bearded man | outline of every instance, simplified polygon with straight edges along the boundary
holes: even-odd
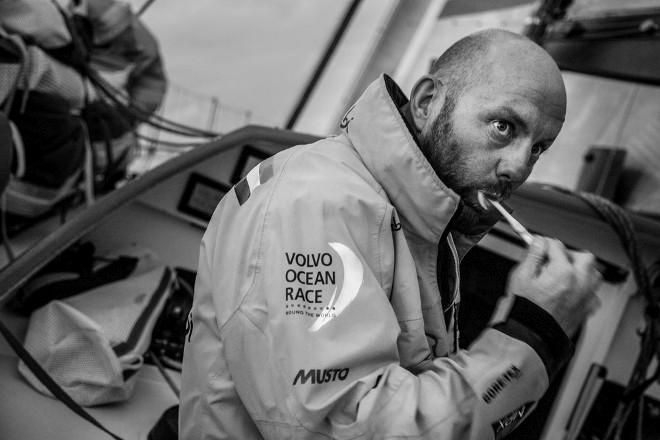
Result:
[[[539,156],[552,144],[563,124],[566,100],[561,73],[546,52],[525,37],[493,29],[467,37],[454,44],[413,87],[409,100],[387,75],[374,82],[341,120],[341,135],[283,151],[258,165],[220,202],[202,242],[189,337],[184,354],[180,419],[180,438],[288,439],[367,438],[491,439],[504,437],[532,410],[572,351],[569,338],[598,302],[594,294],[599,282],[592,255],[568,251],[560,242],[536,236],[523,261],[511,273],[506,293],[490,324],[468,349],[458,348],[459,260],[499,218],[478,204],[477,190],[497,200],[506,199],[529,175]]]

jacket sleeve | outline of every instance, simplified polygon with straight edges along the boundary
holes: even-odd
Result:
[[[167,86],[167,79],[157,39],[144,24],[131,10],[130,5],[123,2],[112,0],[89,0],[87,13],[93,29],[94,46],[91,55],[94,66],[104,70],[114,71],[128,69],[128,74],[124,85],[131,99],[131,103],[148,113],[156,111],[163,101]]]
[[[227,358],[244,360],[228,364],[238,388],[249,389],[240,396],[265,438],[276,438],[278,421],[268,418],[273,406],[286,413],[309,433],[317,433],[336,438],[387,438],[500,439],[531,411],[548,386],[549,368],[555,369],[568,355],[551,343],[551,339],[566,340],[560,329],[550,324],[542,333],[528,327],[534,319],[514,320],[520,308],[507,307],[508,315],[500,313],[498,327],[486,329],[471,347],[452,356],[426,360],[423,370],[412,373],[400,365],[399,346],[407,344],[391,302],[394,289],[407,297],[409,307],[421,310],[417,280],[413,262],[404,240],[395,241],[391,226],[392,208],[380,197],[364,195],[363,185],[346,181],[340,191],[330,187],[306,187],[304,198],[295,187],[281,189],[290,195],[271,204],[262,232],[263,241],[254,270],[257,275],[245,302],[264,292],[266,301],[254,311],[244,311],[244,317],[268,343],[263,345],[253,344],[243,331],[240,343],[226,343]],[[264,380],[245,364],[266,363],[269,377],[268,386],[259,386]],[[421,327],[417,333],[423,334],[423,321],[420,315],[404,323],[407,327]],[[531,304],[532,313],[545,313]]]
[[[134,17],[133,23],[138,54],[135,58],[133,68],[127,80],[126,87],[133,103],[148,113],[153,113],[159,108],[163,101],[167,88],[167,78],[157,39],[141,21]]]
[[[39,0],[0,0],[0,24],[8,33],[19,35],[29,44],[35,44],[46,49],[61,47],[70,43],[71,38],[65,22],[54,2],[46,2]]]

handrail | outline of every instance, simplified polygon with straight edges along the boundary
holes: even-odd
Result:
[[[97,226],[107,216],[132,201],[155,185],[200,162],[223,151],[242,146],[250,142],[263,141],[286,146],[309,143],[318,140],[316,136],[280,129],[251,125],[226,134],[221,138],[198,147],[157,167],[135,180],[101,198],[93,205],[25,252],[0,272],[0,306],[4,304],[16,289],[60,252]],[[607,224],[588,206],[578,199],[556,191],[549,191],[546,184],[527,183],[517,190],[510,201],[513,207],[525,205],[534,206],[542,205],[560,215],[569,217],[575,222],[586,219],[607,229]],[[660,246],[660,222],[631,212],[632,220],[642,240]],[[535,232],[543,233],[542,229]]]
[[[229,133],[218,139],[196,148],[162,164],[122,187],[102,197],[93,205],[85,209],[78,215],[22,254],[0,272],[0,306],[6,303],[18,287],[64,249],[97,226],[105,217],[134,200],[140,195],[158,184],[184,170],[218,153],[256,141],[264,141],[287,146],[313,142],[319,138],[313,136],[280,129],[251,125]]]
[[[514,192],[509,203],[515,208],[517,204],[529,204],[533,201],[537,205],[541,205],[560,213],[569,214],[578,221],[578,219],[587,220],[594,222],[607,229],[612,229],[592,208],[579,198],[557,189],[552,185],[539,182],[527,182]],[[657,247],[660,251],[660,223],[657,219],[642,215],[628,210],[627,212],[634,226],[639,241],[650,246]]]

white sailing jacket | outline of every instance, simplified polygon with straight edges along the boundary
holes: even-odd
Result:
[[[372,84],[341,121],[342,134],[307,145],[290,148],[260,163],[222,199],[203,238],[184,358],[180,415],[180,439],[346,439],[363,438],[500,439],[508,433],[529,413],[548,386],[549,379],[570,354],[569,340],[549,314],[523,298],[516,298],[504,314],[466,350],[455,350],[454,324],[444,322],[458,302],[458,260],[472,242],[446,229],[459,204],[459,197],[441,182],[421,153],[398,110],[406,99],[392,80],[384,76]],[[451,253],[454,291],[440,293],[438,273],[439,249],[444,247]]]

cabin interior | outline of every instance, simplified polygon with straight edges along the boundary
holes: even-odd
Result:
[[[640,333],[649,321],[648,300],[639,294],[634,264],[639,264],[647,272],[653,293],[660,296],[660,123],[660,33],[660,2],[638,0],[624,8],[615,1],[500,1],[484,6],[487,2],[431,1],[400,1],[384,2],[389,15],[376,23],[382,31],[363,54],[363,62],[325,112],[311,113],[319,104],[311,97],[298,122],[285,129],[251,124],[228,132],[211,141],[192,147],[90,202],[56,207],[5,236],[3,246],[11,249],[0,253],[0,321],[22,342],[31,315],[19,309],[33,280],[68,251],[90,242],[96,256],[108,256],[127,249],[149,248],[162,262],[194,281],[201,238],[216,204],[256,163],[279,151],[330,134],[351,100],[378,71],[391,70],[405,91],[418,73],[428,67],[429,60],[463,33],[496,24],[535,36],[562,67],[570,104],[563,132],[549,156],[509,201],[515,217],[533,233],[559,238],[567,247],[594,252],[603,268],[604,282],[598,293],[601,305],[575,338],[576,349],[573,358],[554,382],[538,409],[508,439],[603,439],[640,353]],[[72,411],[60,401],[36,391],[17,371],[17,354],[5,339],[0,339],[0,435],[3,439],[109,438],[107,434]],[[462,262],[462,345],[467,346],[487,323],[498,298],[503,292],[507,274],[525,252],[525,244],[508,224],[500,222]],[[90,414],[122,439],[147,439],[162,414],[178,402],[176,391],[180,374],[175,355],[169,365],[146,355],[130,399],[123,402],[86,408]],[[660,389],[656,379],[648,386],[625,427],[621,438],[656,439],[660,428]],[[577,193],[583,191],[597,194],[622,207],[629,222],[620,227]],[[640,259],[631,261],[628,238],[620,234],[629,227],[634,228]],[[182,313],[169,308],[167,317],[180,326]],[[528,17],[537,17],[538,27],[522,26]],[[331,85],[319,80],[317,94],[322,95]],[[660,351],[656,351],[648,373],[654,374]],[[391,35],[405,36],[408,44],[394,43]],[[176,344],[182,335],[174,335],[169,343]]]

